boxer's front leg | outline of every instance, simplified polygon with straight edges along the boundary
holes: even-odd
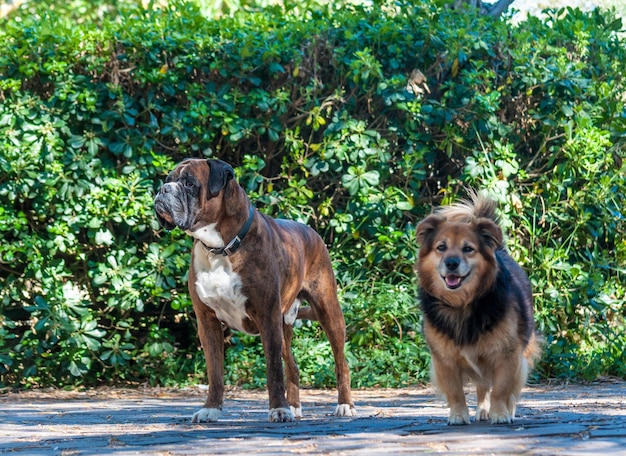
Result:
[[[198,328],[198,332],[205,358],[209,385],[208,397],[203,407],[192,415],[192,423],[201,422],[213,422],[218,420],[223,406],[224,386],[224,336],[221,322],[217,318],[213,312],[207,306],[200,302],[197,305],[194,299],[194,310],[197,317]]]
[[[295,416],[286,400],[282,356],[283,349],[282,318],[278,301],[276,301],[275,308],[267,312],[260,317],[259,329],[265,355],[267,374],[267,384],[270,408],[268,419],[271,422],[290,422],[295,420]]]

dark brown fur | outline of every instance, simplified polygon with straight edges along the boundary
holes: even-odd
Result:
[[[515,408],[529,371],[540,354],[540,344],[534,328],[531,286],[527,276],[504,249],[502,231],[496,222],[494,201],[472,193],[472,201],[446,207],[429,216],[417,226],[417,239],[420,246],[416,268],[418,276],[421,307],[424,314],[424,334],[432,354],[431,379],[445,395],[450,407],[449,424],[469,424],[469,413],[463,388],[464,383],[469,380],[476,384],[478,401],[475,420],[489,420],[493,423],[511,423],[515,416]]]

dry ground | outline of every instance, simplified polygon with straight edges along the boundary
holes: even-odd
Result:
[[[0,394],[0,453],[24,455],[177,455],[240,454],[263,455],[296,454],[343,454],[350,455],[439,453],[457,455],[515,454],[536,455],[571,455],[626,454],[626,383],[617,381],[580,385],[543,385],[525,388],[515,424],[493,426],[483,422],[461,427],[446,427],[447,410],[444,402],[429,388],[355,390],[359,418],[334,418],[335,391],[326,390],[302,390],[304,417],[293,424],[267,423],[267,397],[264,391],[230,390],[227,397],[222,420],[217,423],[191,424],[190,416],[203,404],[204,392],[197,389],[178,390],[152,389],[139,390],[99,389],[80,392],[35,391]],[[471,404],[474,395],[470,392],[468,396]]]

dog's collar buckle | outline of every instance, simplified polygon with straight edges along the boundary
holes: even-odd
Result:
[[[235,252],[240,246],[242,241],[238,235],[236,237],[229,242],[229,244],[225,246],[222,250],[223,250],[222,255],[227,256]]]
[[[252,223],[254,216],[254,207],[250,205],[249,216],[247,220],[242,228],[239,232],[226,246],[219,248],[210,247],[203,243],[202,244],[209,253],[216,255],[228,256],[236,252],[240,247],[244,238],[246,235]]]

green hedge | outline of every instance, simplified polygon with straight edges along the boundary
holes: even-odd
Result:
[[[511,252],[532,277],[539,326],[546,336],[546,350],[537,378],[594,378],[601,375],[625,376],[624,344],[626,249],[625,80],[626,45],[619,37],[621,23],[611,12],[551,11],[546,20],[532,19],[517,26],[467,13],[458,13],[417,1],[377,2],[374,8],[342,5],[336,8],[283,11],[279,7],[212,20],[204,19],[192,4],[171,2],[168,8],[149,10],[128,6],[88,10],[80,0],[52,9],[49,2],[30,2],[0,24],[0,383],[9,386],[71,385],[125,382],[164,384],[206,381],[186,287],[190,242],[183,233],[159,231],[152,209],[153,194],[177,161],[190,156],[223,158],[237,167],[238,179],[263,213],[305,221],[319,231],[331,248],[348,327],[348,353],[355,386],[399,386],[427,380],[429,355],[422,340],[412,267],[416,251],[414,225],[435,206],[462,195],[464,186],[485,188],[498,198]],[[303,383],[320,386],[333,385],[333,368],[328,345],[316,324],[304,322],[295,333]],[[237,333],[228,333],[227,377],[232,384],[263,386],[264,367],[259,340]]]

